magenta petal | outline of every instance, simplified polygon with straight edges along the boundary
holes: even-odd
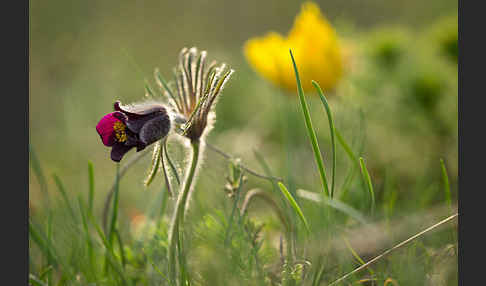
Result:
[[[121,122],[121,120],[116,117],[115,112],[106,115],[100,120],[96,127],[96,129],[101,138],[104,145],[109,146],[113,146],[115,142],[115,132],[113,128],[115,122]]]

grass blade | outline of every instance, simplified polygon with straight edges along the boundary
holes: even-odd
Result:
[[[105,199],[103,208],[102,213],[102,224],[103,228],[107,234],[109,230],[108,227],[108,218],[110,207],[110,203],[112,199],[116,187],[118,183],[121,179],[131,167],[150,152],[150,148],[147,148],[142,151],[136,153],[121,167],[117,177],[116,177],[114,182],[108,194]]]
[[[345,203],[337,199],[329,199],[320,195],[321,194],[301,189],[297,189],[297,193],[300,197],[316,202],[321,202],[337,210],[342,212],[356,220],[361,223],[364,224],[368,223],[364,216],[357,210]]]
[[[60,179],[56,174],[53,174],[53,178],[64,201],[73,219],[77,226],[78,222],[78,219],[75,214],[74,209],[73,209],[66,192],[61,180]]]
[[[447,172],[443,159],[440,159],[441,168],[442,174],[442,178],[444,186],[445,196],[447,204],[451,207],[451,194],[449,180]]]
[[[163,187],[161,191],[162,192],[161,195],[160,205],[159,212],[156,225],[157,225],[157,229],[159,229],[162,222],[163,216],[167,207],[168,196],[168,192],[164,191]]]
[[[91,213],[93,212],[94,194],[94,171],[92,162],[88,162],[88,167],[89,185],[89,191],[88,204],[88,208]]]
[[[353,164],[349,170],[348,170],[347,174],[344,179],[344,181],[340,189],[339,199],[343,201],[347,200],[346,199],[346,197],[350,189],[352,184],[354,181],[353,180],[356,174],[356,169],[360,167],[355,167],[357,166]]]
[[[271,172],[270,168],[266,162],[264,158],[257,150],[253,149],[253,152],[256,159],[263,169],[266,176],[273,176],[272,172]],[[274,181],[272,181],[270,182],[274,183]]]
[[[45,277],[49,275],[53,271],[53,267],[54,266],[50,265],[40,272],[39,277],[40,280],[45,280]]]
[[[126,263],[126,257],[123,242],[121,238],[121,236],[118,230],[116,229],[115,228],[115,232],[117,240],[119,246],[121,259],[123,268],[125,269]]]
[[[31,239],[35,242],[41,251],[46,257],[50,257],[52,260],[54,266],[57,266],[58,262],[57,255],[55,254],[53,249],[50,244],[46,242],[45,236],[39,231],[36,228],[30,220],[29,221],[29,235]]]
[[[335,134],[338,141],[350,159],[353,163],[359,165],[358,161],[351,148],[350,147],[346,142],[340,133],[336,128],[335,130]]]
[[[89,217],[89,218],[100,238],[107,251],[106,258],[105,262],[109,265],[116,271],[123,283],[123,285],[127,285],[126,280],[126,279],[123,272],[117,263],[115,254],[113,252],[112,243],[109,242],[103,233],[103,231],[99,225],[97,224],[95,218],[91,215],[93,214],[88,213]]]
[[[232,228],[232,224],[236,213],[237,205],[239,201],[240,196],[240,192],[242,184],[243,176],[243,172],[241,172],[239,178],[238,177],[239,184],[238,182],[238,187],[235,193],[236,193],[235,197],[231,214],[229,220],[228,227],[227,227],[225,236],[224,245],[227,246],[229,241],[231,228]]]
[[[91,239],[87,222],[87,219],[85,213],[85,206],[81,198],[82,197],[78,197],[78,205],[81,215],[83,227],[85,233],[85,237],[88,255],[88,259],[90,263],[90,269],[94,277],[96,278],[96,262],[94,258],[93,245]],[[91,213],[89,209],[87,211]]]
[[[320,281],[322,280],[322,276],[324,272],[325,268],[322,264],[316,272],[313,279],[312,286],[316,286],[320,285]]]
[[[270,168],[268,164],[262,154],[261,155],[258,151],[254,149],[253,152],[256,159],[264,171],[264,173],[267,177],[272,178],[273,178],[273,173]],[[282,180],[268,180],[271,182],[272,186],[272,191],[275,192],[276,196],[280,199],[281,203],[285,204],[285,198],[279,195],[280,191],[280,189],[277,184],[277,182]],[[290,211],[286,208],[284,208],[283,211],[289,220],[290,220],[294,219],[293,218],[288,212]]]
[[[146,93],[145,94],[146,97],[154,97],[154,93],[150,85],[146,79],[145,81],[145,85],[144,85]]]
[[[320,150],[318,144],[317,139],[312,123],[308,108],[307,102],[306,102],[299,75],[297,67],[291,49],[290,53],[295,73],[297,84],[299,97],[304,116],[305,122],[310,140],[312,145],[313,150],[315,159],[317,164],[325,194],[329,196],[329,190],[325,172],[324,165]]]
[[[325,108],[328,118],[329,125],[330,129],[330,133],[332,150],[332,170],[331,179],[332,177],[331,186],[330,197],[333,198],[334,191],[335,187],[335,183],[336,161],[336,152],[335,133],[335,129],[331,111],[328,103],[326,98],[323,93],[318,83],[314,81],[312,81],[312,83],[316,89]]]
[[[282,192],[293,209],[297,214],[304,224],[305,227],[308,233],[310,233],[310,230],[306,219],[303,213],[295,200],[284,185],[280,182],[278,182],[278,186],[279,186]]]
[[[31,145],[29,143],[30,164],[36,176],[40,186],[40,190],[44,193],[44,203],[46,204],[46,208],[49,209],[49,197],[46,180],[43,171],[41,167],[40,162],[37,157],[36,153]]]
[[[154,72],[154,75],[156,82],[161,90],[163,91],[164,90],[177,105],[177,106],[180,110],[180,106],[178,104],[178,102],[174,96],[166,81],[162,76],[158,68],[156,68]]]
[[[338,129],[335,129],[335,134],[338,141],[345,152],[347,154],[353,165],[351,170],[348,176],[342,186],[340,196],[341,199],[345,198],[347,193],[349,189],[349,185],[352,181],[355,175],[354,176],[355,169],[361,169],[359,161],[349,145],[346,142],[340,133]],[[364,144],[362,144],[364,143],[360,144],[361,148],[363,148]],[[362,180],[361,182],[360,180],[361,184],[365,184]],[[364,122],[363,118],[360,122]],[[360,137],[364,138],[364,135]],[[360,153],[360,155],[362,151],[361,149]],[[359,114],[362,116],[362,113]],[[360,131],[362,127],[360,127]]]
[[[46,284],[42,281],[36,277],[32,274],[29,274],[29,284],[35,286],[47,286],[47,284]]]
[[[442,178],[444,186],[445,195],[445,199],[448,205],[452,212],[452,207],[451,196],[450,185],[448,176],[445,164],[442,158],[440,160],[442,174]],[[455,230],[453,229],[451,233],[452,241],[457,241],[457,235]]]
[[[144,253],[147,258],[147,259],[149,262],[160,276],[165,279],[166,282],[170,284],[170,282],[167,277],[163,273],[156,265],[153,261],[149,254]]]
[[[108,234],[108,241],[111,247],[112,245],[116,226],[118,211],[119,191],[119,164],[116,164],[116,176],[114,194],[113,206],[112,217],[110,226],[110,230]]]
[[[359,160],[361,169],[362,177],[366,184],[371,197],[371,213],[373,214],[375,206],[375,199],[374,192],[369,173],[365,165],[364,161],[362,157],[360,157]]]
[[[52,212],[49,212],[47,222],[47,245],[53,245],[52,240]],[[48,279],[47,277],[48,284],[49,286],[52,285],[53,281],[52,275],[52,271],[48,271],[50,272],[47,272]],[[48,251],[47,262],[48,267],[52,265],[53,265],[53,259],[50,254],[52,253]]]
[[[363,260],[356,252],[352,247],[347,239],[344,239],[345,244],[348,249],[352,254],[354,257],[361,265],[365,264],[365,262]],[[371,275],[373,276],[374,274],[374,272],[371,267],[368,267],[368,269]]]

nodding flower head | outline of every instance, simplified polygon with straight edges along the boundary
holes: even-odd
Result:
[[[115,111],[104,116],[97,125],[96,129],[104,145],[112,148],[111,155],[111,159],[118,163],[129,150],[135,147],[137,152],[143,150],[147,146],[167,136],[171,125],[169,116],[165,107],[158,103],[144,103],[127,106],[122,106],[120,102],[116,101],[113,107]]]
[[[212,108],[216,101],[224,86],[234,71],[228,68],[224,63],[219,65],[214,61],[208,64],[206,58],[206,51],[199,52],[195,47],[190,49],[184,48],[180,53],[179,62],[175,69],[175,87],[169,88],[156,69],[155,76],[156,80],[159,86],[169,98],[169,101],[176,113],[175,123],[180,125],[178,129],[179,133],[188,138],[193,142],[198,141],[203,135],[208,123],[208,117],[212,112]]]

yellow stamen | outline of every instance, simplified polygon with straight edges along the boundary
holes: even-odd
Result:
[[[127,136],[125,131],[126,127],[121,121],[116,121],[113,126],[113,130],[115,131],[115,136],[117,141],[120,142],[124,142],[127,140]]]

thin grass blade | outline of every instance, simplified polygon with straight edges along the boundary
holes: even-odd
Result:
[[[362,157],[359,158],[359,159],[361,170],[363,180],[366,184],[366,185],[371,197],[371,213],[373,214],[375,207],[375,199],[373,187],[369,173],[365,165],[364,161]]]
[[[52,241],[52,231],[53,233],[52,226],[52,222],[53,218],[52,216],[52,212],[49,212],[48,216],[47,227],[47,245],[54,245]],[[47,272],[48,279],[47,277],[48,284],[49,286],[52,285],[53,280],[52,275],[52,271],[48,271],[50,272]],[[51,252],[48,252],[47,261],[47,265],[49,266],[53,265],[53,259],[51,256]]]
[[[120,266],[117,262],[115,254],[113,253],[112,242],[111,244],[103,233],[103,231],[99,225],[97,224],[95,219],[92,214],[88,213],[89,219],[94,227],[96,231],[107,251],[106,258],[105,260],[109,266],[110,266],[116,271],[123,283],[123,285],[127,285],[125,276]]]
[[[154,70],[154,76],[157,84],[162,94],[165,92],[173,102],[177,108],[177,109],[181,110],[181,105],[179,104],[179,100],[175,97],[173,92],[172,91],[169,87],[166,81],[161,75],[158,68]]]
[[[39,160],[33,147],[29,144],[30,164],[36,176],[39,183],[41,192],[44,193],[44,204],[45,202],[47,208],[49,209],[49,197],[47,185],[45,177]]]
[[[343,201],[345,200],[348,193],[350,189],[353,182],[353,180],[356,174],[356,170],[360,167],[354,164],[353,164],[347,173],[340,189],[339,199]]]
[[[39,273],[39,278],[40,280],[44,280],[44,279],[48,274],[52,272],[53,268],[53,267],[54,266],[50,265],[47,267]]]
[[[163,216],[167,207],[168,196],[168,192],[164,191],[164,189],[162,189],[161,192],[162,192],[161,196],[159,212],[157,219],[157,229],[159,229],[162,222]]]
[[[111,246],[112,246],[116,225],[118,213],[119,192],[119,164],[116,164],[116,176],[114,193],[113,206],[112,217],[110,226],[110,230],[108,236],[108,241],[110,245]]]
[[[296,81],[297,81],[298,93],[308,133],[312,146],[316,163],[317,163],[319,172],[323,187],[324,193],[329,197],[329,190],[323,161],[321,153],[318,144],[317,139],[312,123],[307,104],[302,87],[297,67],[291,49],[290,53],[295,73]]]
[[[450,208],[452,204],[451,199],[451,194],[449,180],[446,168],[443,159],[440,159],[441,168],[442,174],[442,180],[444,185],[445,197],[447,204],[448,204]]]
[[[73,220],[76,224],[77,226],[78,222],[78,219],[70,202],[66,192],[63,184],[59,177],[55,174],[53,174],[53,178],[64,201],[71,215]]]
[[[35,286],[47,286],[47,284],[42,281],[38,278],[32,274],[29,274],[29,284]]]
[[[285,186],[280,182],[278,182],[278,186],[279,186],[283,194],[295,212],[301,220],[303,223],[308,233],[310,233],[310,230],[306,219],[301,209],[295,200]]]
[[[233,206],[231,214],[229,220],[228,227],[227,227],[225,236],[224,245],[227,246],[229,241],[231,228],[232,228],[232,224],[236,213],[237,205],[239,201],[240,195],[241,185],[242,187],[243,172],[241,172],[238,180],[239,180],[238,188],[237,188]]]
[[[81,198],[82,197],[78,197],[78,205],[81,215],[82,222],[85,235],[86,244],[91,271],[95,279],[96,277],[96,262],[94,258],[94,253],[92,241],[91,239],[88,225],[86,216],[86,212],[92,213],[91,212],[88,207],[87,211],[86,208]]]
[[[335,130],[335,134],[338,141],[350,159],[353,163],[354,164],[359,165],[357,157],[354,154],[354,153],[350,147],[346,142],[340,133],[336,128]]]
[[[329,125],[330,129],[330,133],[332,149],[332,173],[331,178],[332,176],[331,186],[330,197],[333,198],[334,191],[335,187],[336,162],[336,152],[335,133],[335,129],[331,111],[328,103],[326,98],[323,93],[318,83],[314,81],[312,81],[312,83],[316,89],[325,108],[328,118]]]
[[[120,254],[123,268],[124,270],[127,263],[126,258],[123,241],[122,242],[121,236],[118,230],[116,229],[115,228],[115,232],[117,240],[119,246]]]
[[[301,189],[297,189],[297,195],[308,200],[315,201],[313,202],[323,203],[328,206],[333,208],[345,214],[359,222],[363,224],[367,224],[368,222],[364,215],[354,208],[347,204],[337,199],[330,199],[323,196],[317,193]]]
[[[316,286],[320,285],[320,282],[325,269],[324,265],[321,265],[319,269],[315,274],[312,284],[312,286]]]
[[[257,150],[253,150],[254,154],[255,157],[258,162],[264,171],[265,175],[269,177],[273,177],[273,173],[267,163],[264,157]],[[269,180],[272,184],[272,188],[276,195],[280,198],[280,199],[283,204],[285,200],[282,196],[278,195],[280,193],[279,188],[275,180]],[[288,216],[288,211],[285,207],[284,211]]]
[[[53,248],[47,243],[45,238],[42,234],[33,224],[29,219],[29,235],[33,242],[34,241],[41,251],[47,257],[51,257],[54,266],[56,266],[58,263],[57,255],[54,252]]]
[[[147,80],[145,80],[145,84],[144,85],[146,94],[145,92],[145,95],[147,97],[154,97],[155,94]]]
[[[344,240],[345,244],[348,249],[352,254],[357,261],[362,265],[365,264],[364,260],[362,259],[352,247],[348,240],[344,238]],[[371,275],[374,275],[374,272],[371,267],[368,267],[368,269]]]
[[[166,276],[156,265],[152,259],[149,255],[145,253],[145,257],[147,257],[147,259],[149,262],[153,267],[156,271],[157,272],[158,272],[161,277],[164,278],[167,283],[170,283],[169,279]]]
[[[89,187],[88,205],[88,209],[91,213],[93,212],[94,196],[94,190],[95,186],[94,179],[94,170],[92,162],[88,162],[88,169]]]

